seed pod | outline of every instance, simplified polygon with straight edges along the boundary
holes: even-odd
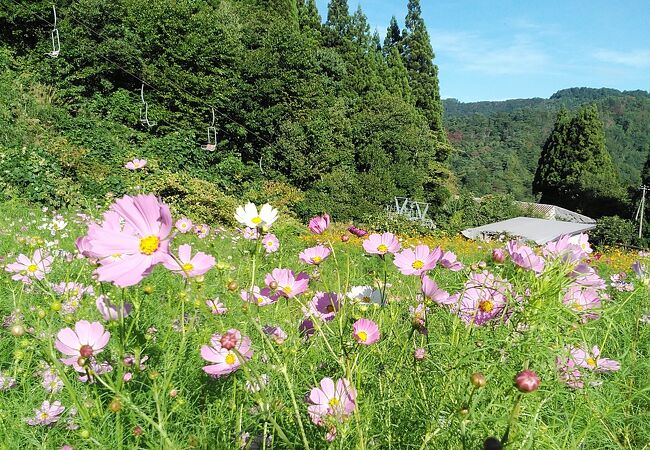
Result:
[[[20,337],[24,335],[25,331],[24,327],[22,325],[18,324],[14,324],[11,328],[11,334],[16,337]]]
[[[473,373],[470,377],[470,380],[472,384],[475,388],[481,388],[485,386],[487,381],[485,375],[479,372],[475,372],[477,373]]]
[[[109,408],[113,413],[117,413],[122,410],[122,405],[119,399],[117,398],[116,398],[110,403]]]
[[[148,295],[152,294],[154,290],[154,287],[151,285],[147,285],[143,287],[143,292]]]
[[[237,282],[233,280],[228,283],[227,288],[230,291],[235,291],[238,287],[238,286]]]

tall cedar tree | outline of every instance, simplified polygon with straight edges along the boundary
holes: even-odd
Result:
[[[603,125],[596,106],[592,105],[583,108],[569,121],[566,111],[560,111],[554,129],[544,145],[534,182],[534,189],[541,194],[541,201],[564,207],[595,216],[610,215],[621,212],[624,194],[618,180],[618,174],[606,149]]]
[[[648,146],[647,152],[648,156],[642,171],[641,176],[641,180],[642,184],[648,187],[650,187],[650,146]]]
[[[402,34],[401,47],[404,64],[408,70],[410,83],[417,106],[427,118],[430,128],[442,143],[447,143],[447,139],[443,124],[443,108],[439,92],[438,69],[433,62],[434,54],[425,24],[421,14],[420,0],[409,0],[406,21],[406,27]]]
[[[339,43],[342,38],[348,35],[351,19],[349,13],[349,8],[347,0],[331,0],[328,6],[328,12],[326,25],[333,33],[333,44]]]
[[[315,0],[298,0],[298,7],[299,23],[302,30],[311,30],[320,32],[321,26],[321,18]]]
[[[383,50],[385,55],[389,55],[391,50],[396,47],[398,50],[402,39],[401,32],[399,25],[395,16],[392,16],[386,35],[384,42]]]

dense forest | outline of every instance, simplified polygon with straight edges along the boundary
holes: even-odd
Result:
[[[89,0],[56,2],[62,53],[55,59],[45,56],[52,48],[50,33],[53,23],[51,2],[2,0],[0,14],[1,68],[3,72],[3,127],[14,128],[14,139],[3,139],[4,190],[16,188],[34,200],[69,202],[78,198],[77,191],[87,197],[122,194],[127,189],[123,166],[130,157],[146,158],[152,167],[161,167],[156,180],[149,180],[148,188],[179,201],[190,194],[184,186],[209,184],[214,196],[253,197],[267,195],[294,199],[293,209],[304,217],[326,211],[343,220],[382,210],[397,195],[412,196],[438,204],[454,186],[447,163],[451,150],[442,121],[442,107],[432,46],[421,14],[419,0],[408,0],[408,12],[402,28],[394,17],[385,42],[372,32],[362,10],[350,11],[346,0],[331,0],[326,17],[321,19],[314,0],[207,0],[201,1]],[[45,99],[50,108],[35,125],[29,108],[20,108],[34,89],[53,93]],[[217,141],[215,153],[200,149],[214,109]],[[144,97],[153,128],[141,123],[140,108]],[[31,166],[46,165],[48,170],[32,173]],[[65,180],[65,189],[57,191],[55,186]],[[53,175],[54,180],[34,179]]]
[[[454,99],[444,99],[445,121],[451,142],[456,150],[452,157],[452,166],[463,186],[480,196],[496,192],[513,194],[518,199],[529,200],[534,198],[532,186],[543,144],[551,132],[559,110],[564,107],[572,111],[587,104],[596,104],[604,127],[606,148],[612,158],[622,184],[637,187],[641,181],[641,174],[650,146],[650,93],[643,91],[619,91],[612,89],[571,88],[559,91],[547,99],[522,99],[494,102],[461,103]]]

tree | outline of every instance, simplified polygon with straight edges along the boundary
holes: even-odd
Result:
[[[650,145],[647,152],[648,156],[642,171],[641,178],[642,185],[644,185],[650,187]]]
[[[413,93],[416,105],[422,112],[427,119],[430,128],[435,134],[442,145],[448,145],[447,139],[443,124],[443,108],[439,92],[438,67],[433,63],[434,55],[429,36],[421,12],[420,0],[408,0],[408,12],[406,18],[406,27],[402,34],[402,38],[400,42],[403,60],[409,74],[409,80]]]
[[[328,6],[328,11],[327,20],[325,25],[334,32],[334,35],[340,38],[348,35],[351,19],[349,13],[349,9],[347,0],[331,0]]]
[[[541,202],[554,204],[596,216],[622,211],[625,195],[618,181],[618,174],[606,149],[603,124],[595,104],[583,108],[569,121],[567,112],[562,109],[559,113],[553,130],[545,143],[533,184],[536,192],[541,194]]]
[[[392,48],[397,47],[399,51],[399,45],[402,39],[401,32],[399,25],[395,16],[392,16],[386,35],[384,42],[383,50],[385,55],[388,55],[392,49]]]
[[[321,18],[315,0],[299,0],[298,7],[299,25],[300,23],[301,30],[311,30],[320,32],[321,26]]]

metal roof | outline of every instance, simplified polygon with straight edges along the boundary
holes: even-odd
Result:
[[[558,238],[563,235],[575,235],[595,228],[596,224],[577,223],[543,219],[524,217],[515,218],[461,231],[465,237],[472,239],[489,240],[505,234],[515,237],[519,237],[536,243],[540,245]]]

